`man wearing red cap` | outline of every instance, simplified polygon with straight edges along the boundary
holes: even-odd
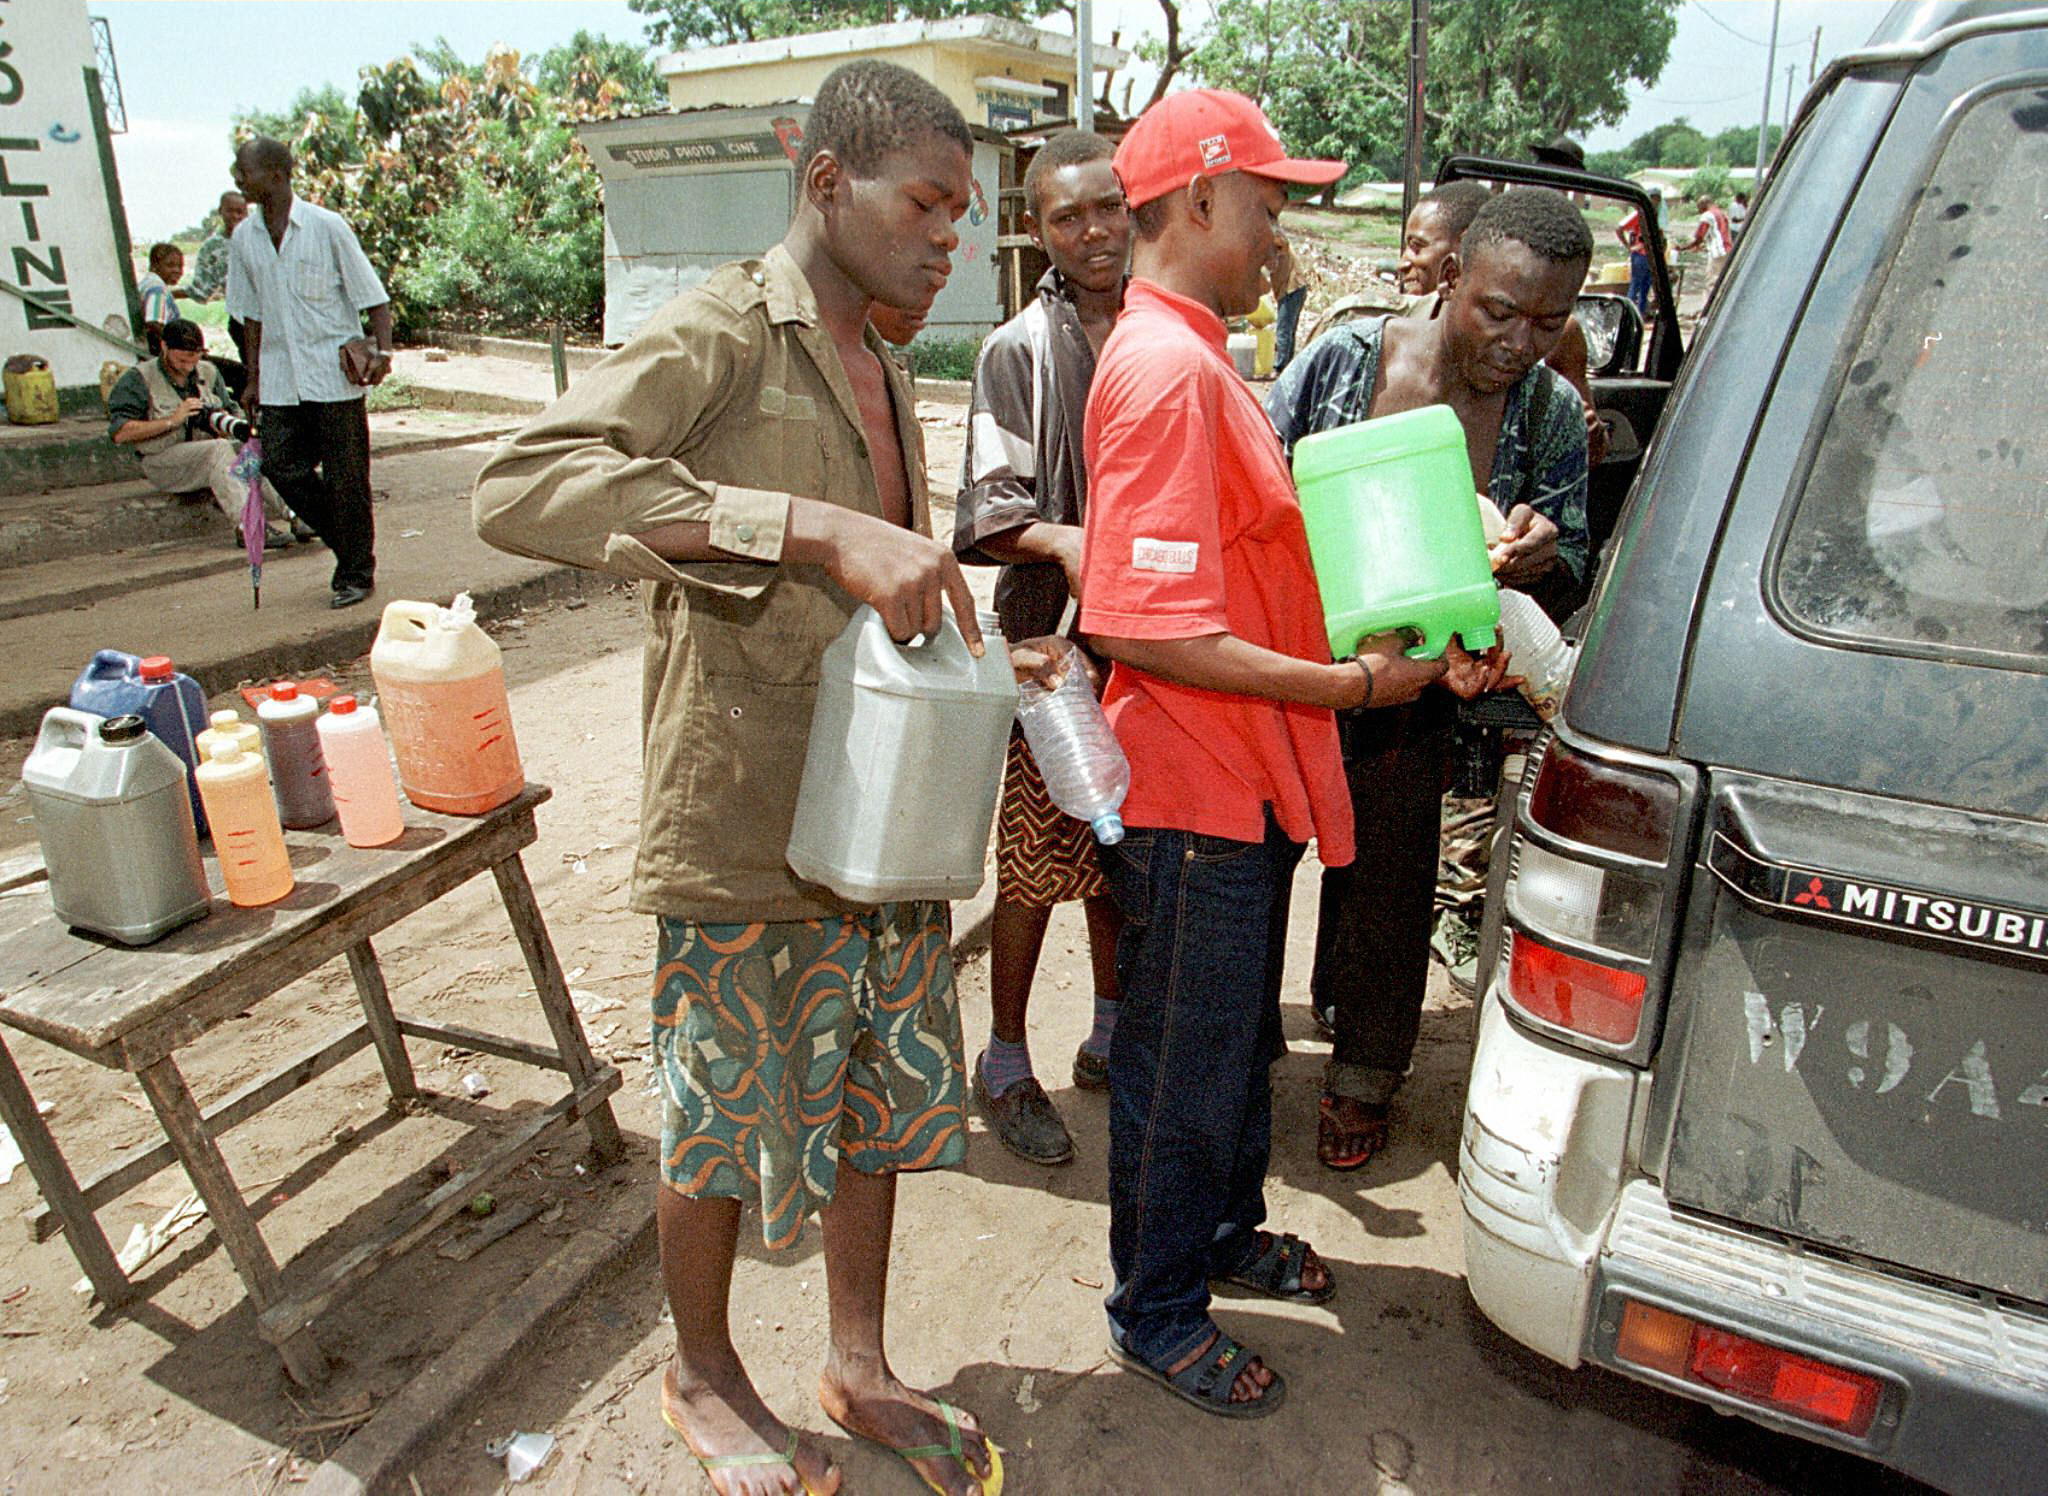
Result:
[[[1103,350],[1087,408],[1084,448],[1091,488],[1083,558],[1081,628],[1114,666],[1103,702],[1133,769],[1124,842],[1104,851],[1104,866],[1128,922],[1117,950],[1123,998],[1110,1053],[1111,1341],[1120,1362],[1209,1412],[1244,1419],[1278,1407],[1285,1383],[1209,1317],[1211,1281],[1294,1302],[1324,1303],[1334,1291],[1328,1271],[1299,1237],[1262,1231],[1271,1116],[1268,1065],[1283,1051],[1278,1002],[1291,875],[1311,836],[1329,866],[1351,861],[1354,832],[1333,710],[1410,701],[1433,679],[1475,693],[1501,672],[1452,648],[1443,662],[1409,661],[1393,636],[1365,641],[1356,660],[1332,663],[1294,487],[1272,426],[1226,356],[1224,317],[1247,314],[1259,303],[1288,184],[1327,185],[1343,173],[1342,162],[1291,160],[1258,107],[1235,93],[1199,90],[1170,95],[1133,125],[1114,157],[1138,231],[1124,312]]]

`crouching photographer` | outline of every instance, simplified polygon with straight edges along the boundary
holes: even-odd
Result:
[[[203,356],[203,332],[196,323],[180,318],[162,327],[161,352],[122,374],[108,395],[109,434],[113,443],[135,449],[148,479],[165,492],[209,491],[238,534],[247,485],[231,472],[240,446],[252,433],[252,425],[228,393],[218,369]],[[311,530],[291,516],[266,478],[261,482],[267,520],[290,521],[289,529],[274,524],[266,530],[266,546],[280,548],[313,536]]]

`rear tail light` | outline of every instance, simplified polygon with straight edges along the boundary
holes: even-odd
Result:
[[[1510,934],[1507,994],[1526,1011],[1557,1026],[1617,1045],[1631,1044],[1638,1031],[1647,984],[1645,975],[1598,963],[1552,948],[1518,932]]]
[[[1855,1437],[1867,1435],[1882,1402],[1885,1384],[1878,1378],[1801,1355],[1640,1302],[1626,1302],[1614,1350],[1618,1360],[1731,1396],[1752,1405]]]
[[[1589,755],[1553,738],[1544,750],[1512,844],[1506,890],[1505,996],[1526,1016],[1567,1033],[1624,1049],[1640,1036],[1661,931],[1677,884],[1673,864],[1682,788],[1667,775]]]

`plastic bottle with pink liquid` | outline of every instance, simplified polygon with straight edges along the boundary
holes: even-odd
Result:
[[[386,845],[402,835],[405,828],[394,776],[376,710],[359,704],[353,694],[333,697],[317,725],[329,783],[345,839],[350,846],[367,848]]]
[[[401,785],[407,798],[419,808],[459,815],[480,815],[516,797],[526,784],[513,730],[500,650],[477,624],[470,596],[463,592],[447,608],[416,601],[396,601],[386,606],[370,660],[380,705],[393,742]]]
[[[195,776],[213,827],[213,843],[228,897],[236,906],[251,907],[272,903],[293,891],[294,879],[280,822],[263,759],[247,753],[234,738],[221,738],[210,743],[208,761],[200,765]]]

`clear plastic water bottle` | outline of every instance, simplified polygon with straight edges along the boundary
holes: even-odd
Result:
[[[1574,659],[1571,647],[1563,640],[1559,630],[1532,597],[1513,589],[1500,589],[1500,632],[1510,655],[1509,672],[1522,677],[1521,692],[1545,721],[1553,719],[1570,676]]]
[[[1021,685],[1017,715],[1053,802],[1062,812],[1088,823],[1101,845],[1113,845],[1123,840],[1125,830],[1119,812],[1130,785],[1130,767],[1078,659],[1071,660],[1056,688],[1050,690],[1032,680]]]

